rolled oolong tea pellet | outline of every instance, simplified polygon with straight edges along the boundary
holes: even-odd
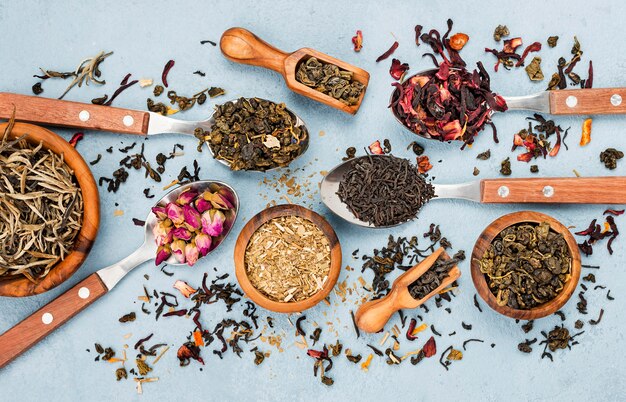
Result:
[[[353,79],[353,72],[341,69],[337,66],[333,64],[323,62],[314,57],[310,57],[299,65],[296,74],[296,80],[301,83],[318,91],[334,98],[349,106],[357,104],[365,85]]]

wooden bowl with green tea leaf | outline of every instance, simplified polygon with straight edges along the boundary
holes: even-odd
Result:
[[[79,153],[64,139],[47,129],[31,124],[9,122],[0,124],[0,171],[3,181],[0,185],[0,192],[4,193],[0,202],[0,224],[4,230],[0,234],[0,296],[17,297],[36,295],[47,291],[62,283],[74,274],[85,260],[95,240],[99,226],[99,202],[97,186],[89,167]]]
[[[237,240],[234,251],[235,271],[239,283],[245,293],[253,302],[266,309],[282,313],[300,312],[310,308],[326,298],[336,283],[340,273],[342,256],[339,241],[333,229],[322,216],[306,208],[291,204],[284,204],[265,209],[253,217],[243,228]]]
[[[531,320],[551,315],[563,307],[575,291],[581,273],[581,261],[577,243],[567,227],[548,215],[531,211],[521,211],[502,216],[494,221],[481,233],[472,252],[471,267],[472,279],[479,295],[490,307],[499,313],[512,318],[523,320]]]

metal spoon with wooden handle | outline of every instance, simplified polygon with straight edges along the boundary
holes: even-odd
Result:
[[[193,136],[196,129],[200,128],[210,132],[215,121],[213,116],[201,121],[186,121],[163,116],[158,113],[90,104],[18,94],[0,92],[0,118],[9,119],[15,110],[15,117],[17,121],[54,126],[92,130],[105,131],[143,136],[149,136],[163,134],[184,134]],[[304,121],[291,110],[286,109],[293,119],[295,127],[299,127],[303,130],[307,130]],[[230,167],[229,161],[216,158],[210,146],[206,145],[211,154],[219,163]],[[298,158],[307,150],[309,143],[309,135],[302,145],[303,149]]]
[[[234,27],[224,31],[220,41],[220,48],[225,57],[234,62],[267,68],[275,71],[282,75],[288,88],[297,93],[350,114],[355,114],[361,105],[369,80],[369,73],[362,69],[320,52],[309,48],[303,48],[291,53],[284,52],[267,43],[249,31],[243,28]],[[362,83],[365,88],[362,92],[357,104],[349,106],[334,98],[296,81],[296,70],[300,62],[312,57],[314,57],[321,61],[333,64],[342,69],[353,73],[353,80]]]
[[[443,248],[439,248],[421,262],[408,270],[395,280],[389,293],[383,298],[367,302],[360,306],[355,316],[356,325],[362,330],[366,332],[373,333],[380,331],[385,325],[393,314],[400,309],[413,309],[418,307],[450,285],[462,275],[456,264],[449,272],[447,277],[443,280],[439,286],[421,299],[415,299],[409,292],[408,287],[432,267],[435,262],[440,256],[444,259],[450,258]]]
[[[97,300],[109,292],[131,271],[138,266],[156,257],[157,249],[153,229],[158,222],[155,213],[149,212],[144,225],[145,237],[143,244],[135,251],[120,261],[108,267],[100,269],[4,333],[0,335],[0,369],[15,359]],[[217,181],[208,181],[204,180],[181,186],[171,191],[158,201],[155,205],[165,205],[170,202],[174,202],[182,192],[192,188],[200,193],[205,190],[217,191],[226,198],[234,207],[227,217],[222,235],[214,241],[209,253],[221,245],[233,226],[239,209],[239,199],[234,189],[225,183]],[[183,265],[171,255],[166,261],[169,266]]]
[[[575,204],[626,204],[626,177],[614,176],[608,177],[537,178],[485,179],[478,181],[456,184],[433,184],[436,197],[429,202],[448,198],[468,200],[481,203],[552,203]],[[375,227],[370,224],[357,218],[339,198],[337,194],[341,180],[346,172],[350,169],[351,163],[360,158],[390,158],[390,155],[371,155],[349,160],[339,165],[329,172],[321,182],[320,191],[322,200],[327,207],[340,217],[351,223],[367,227]],[[396,225],[376,227],[382,228]]]

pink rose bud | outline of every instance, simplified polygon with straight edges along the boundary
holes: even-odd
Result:
[[[185,247],[185,256],[187,263],[189,266],[193,266],[197,261],[199,257],[199,252],[197,247],[191,243],[187,243]]]
[[[220,211],[215,209],[211,209],[213,210],[205,211],[202,215],[202,231],[210,236],[219,236],[223,231],[223,224],[225,220],[225,215]]]
[[[172,230],[166,226],[163,222],[158,222],[153,228],[153,233],[157,247],[171,242],[172,238]]]
[[[206,200],[203,198],[199,198],[195,203],[197,211],[200,213],[202,213],[212,208],[212,206],[211,202]]]
[[[208,253],[212,243],[212,241],[211,237],[206,234],[202,233],[196,235],[194,239],[199,252],[201,256],[205,256]]]
[[[195,191],[196,190],[190,189],[180,194],[176,201],[177,204],[182,205],[186,205],[191,203],[198,195],[199,194]]]
[[[163,220],[167,218],[167,214],[166,209],[165,207],[155,206],[156,207],[152,207],[152,212],[156,215],[159,220]]]
[[[206,191],[202,195],[205,200],[210,201],[214,208],[221,209],[229,209],[233,208],[232,204],[224,197],[220,194],[216,192],[214,193]]]
[[[185,222],[190,230],[198,230],[201,226],[201,218],[200,214],[193,206],[189,205],[183,205],[183,211]]]
[[[171,245],[172,254],[173,254],[176,259],[179,263],[185,263],[185,248],[186,244],[184,240],[174,240]]]
[[[160,264],[166,260],[171,256],[171,251],[169,245],[166,244],[158,247],[157,252],[155,263],[155,265],[159,265]]]
[[[191,239],[191,232],[185,228],[183,227],[172,229],[171,232],[174,238],[185,240],[187,241]]]
[[[166,207],[167,214],[168,218],[172,220],[172,221],[175,225],[179,225],[183,223],[184,219],[183,211],[181,207],[180,207],[174,203],[168,203]]]
[[[191,295],[197,292],[197,290],[192,287],[185,282],[181,280],[177,280],[174,285],[173,287],[180,291],[185,298],[189,298]]]

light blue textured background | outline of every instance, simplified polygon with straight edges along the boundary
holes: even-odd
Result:
[[[513,35],[522,36],[526,44],[541,40],[545,82],[530,83],[523,69],[492,74],[492,87],[505,95],[527,94],[544,89],[560,55],[568,57],[573,35],[577,34],[585,54],[577,71],[584,77],[589,58],[595,63],[595,87],[625,86],[626,60],[622,26],[626,15],[621,1],[527,1],[464,2],[442,1],[348,2],[326,1],[294,2],[282,1],[151,1],[99,2],[3,1],[0,5],[0,90],[30,95],[37,67],[70,70],[82,59],[104,50],[116,52],[101,66],[108,85],[72,89],[66,100],[85,101],[112,91],[126,73],[158,80],[164,63],[171,58],[177,61],[170,75],[170,86],[187,95],[210,85],[223,86],[228,95],[174,117],[199,120],[209,115],[215,102],[239,96],[257,96],[285,102],[307,122],[312,136],[310,149],[293,167],[304,167],[300,182],[310,175],[312,200],[301,201],[327,217],[336,230],[343,246],[345,263],[357,268],[355,272],[343,271],[340,280],[356,281],[361,266],[350,258],[354,248],[366,253],[386,243],[387,235],[420,235],[435,221],[456,248],[470,253],[475,239],[487,224],[502,214],[526,208],[520,205],[484,206],[462,201],[436,201],[426,206],[417,221],[389,230],[371,230],[350,226],[331,215],[319,202],[315,182],[341,159],[346,146],[364,147],[376,139],[391,138],[395,154],[411,156],[404,148],[415,138],[396,123],[386,108],[390,91],[389,60],[377,64],[373,61],[397,38],[401,45],[393,56],[411,64],[411,73],[431,66],[429,61],[420,57],[427,47],[415,48],[413,29],[415,23],[445,31],[445,18],[452,17],[457,31],[469,33],[471,39],[462,54],[470,65],[481,59],[490,71],[495,58],[482,50],[495,45],[491,37],[495,25],[507,24]],[[420,400],[615,400],[624,399],[623,381],[626,370],[623,354],[626,283],[624,237],[614,242],[615,254],[609,257],[602,243],[584,263],[599,264],[598,283],[609,287],[616,300],[607,302],[604,291],[588,291],[589,314],[582,319],[596,318],[601,306],[606,310],[601,324],[586,329],[571,352],[554,352],[555,363],[540,359],[540,346],[530,356],[519,353],[515,345],[527,337],[513,320],[495,314],[484,303],[482,315],[471,305],[474,292],[467,261],[461,265],[460,292],[451,304],[452,315],[440,309],[427,314],[426,322],[446,334],[456,330],[457,336],[437,339],[440,352],[452,342],[459,349],[466,334],[486,340],[485,344],[470,344],[463,360],[446,372],[434,358],[417,365],[388,366],[378,357],[367,374],[341,357],[335,359],[334,387],[326,387],[312,376],[312,360],[293,344],[293,331],[286,318],[275,314],[277,328],[284,330],[286,353],[275,353],[260,367],[254,366],[250,353],[241,360],[229,352],[222,362],[205,350],[206,365],[201,373],[196,364],[180,370],[174,352],[193,325],[188,320],[145,317],[134,302],[145,282],[149,288],[169,289],[176,277],[197,285],[205,271],[233,272],[232,255],[234,241],[244,222],[268,203],[259,192],[279,201],[280,194],[259,184],[262,174],[231,173],[195,150],[195,139],[175,135],[152,138],[146,142],[146,154],[152,161],[157,152],[169,152],[175,142],[184,143],[186,156],[169,161],[161,185],[149,184],[159,199],[162,187],[195,158],[201,160],[201,178],[225,179],[239,191],[243,210],[230,238],[219,250],[192,269],[178,269],[174,278],[165,277],[148,263],[131,273],[114,291],[0,372],[0,401],[21,400],[373,400],[377,399]],[[274,72],[227,62],[216,47],[198,44],[203,38],[218,41],[222,32],[230,26],[245,26],[285,51],[309,46],[367,69],[372,77],[362,109],[354,118],[290,92]],[[132,252],[142,241],[142,229],[132,225],[131,217],[144,218],[151,204],[140,192],[146,186],[143,174],[134,171],[116,195],[101,190],[102,226],[89,258],[77,274],[57,289],[36,297],[17,299],[0,298],[0,332],[3,332],[95,270],[115,262]],[[526,125],[527,112],[495,116],[501,142],[495,146],[489,130],[478,138],[473,148],[461,153],[456,145],[424,143],[434,167],[430,173],[442,184],[472,180],[472,166],[479,166],[481,178],[498,177],[499,161],[511,155],[514,177],[529,177],[528,165],[516,161],[510,150],[512,134]],[[607,171],[598,160],[599,151],[611,146],[625,148],[626,117],[595,117],[591,144],[584,149],[578,146],[582,117],[556,119],[564,127],[571,127],[568,145],[556,158],[538,161],[541,175],[572,177],[574,168],[584,176],[626,174],[626,161],[622,160],[617,170]],[[136,396],[133,381],[115,383],[112,365],[93,362],[94,354],[84,352],[96,341],[118,348],[154,330],[155,338],[175,345],[154,368],[160,382],[144,385],[144,396]],[[77,148],[88,162],[101,152],[104,160],[92,168],[95,178],[112,173],[121,156],[102,152],[107,147],[119,148],[138,140],[132,136],[89,132]],[[332,297],[333,306],[319,305],[306,313],[310,320],[340,319],[340,341],[366,356],[365,342],[378,342],[380,334],[355,340],[348,311],[356,305],[335,306],[336,296]],[[531,206],[581,230],[592,218],[600,218],[605,206]],[[143,109],[150,90],[133,87],[116,99],[115,106]],[[561,322],[554,315],[536,322],[531,338]],[[45,96],[57,97],[67,82],[44,82]],[[354,54],[350,40],[358,28],[365,34],[362,52]],[[578,316],[575,297],[564,308],[570,329]],[[118,316],[131,310],[138,311],[138,321],[125,326],[117,322]],[[222,307],[208,306],[202,319],[219,318]],[[549,34],[561,36],[557,49],[544,46]],[[475,160],[476,153],[491,148],[493,157],[485,162]],[[403,341],[403,352],[422,345],[429,335],[426,331],[413,346]],[[474,325],[474,331],[463,333],[461,319]],[[322,340],[332,344],[336,338],[325,332]],[[203,78],[190,74],[198,68],[208,74]],[[113,217],[116,202],[125,215]],[[69,140],[73,131],[56,130]],[[134,337],[126,341],[121,336],[131,331]],[[623,216],[616,222],[625,228]]]

